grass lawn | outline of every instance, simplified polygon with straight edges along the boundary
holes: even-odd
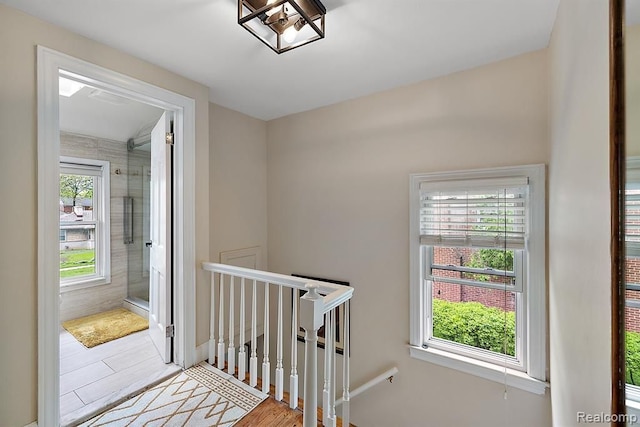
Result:
[[[80,276],[95,273],[95,249],[81,249],[79,250],[60,250],[60,277],[64,278]]]

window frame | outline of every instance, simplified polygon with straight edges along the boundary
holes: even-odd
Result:
[[[521,287],[505,288],[498,288],[479,285],[466,284],[463,286],[474,286],[478,288],[491,289],[500,291],[504,289],[509,293],[515,293],[516,333],[515,341],[517,353],[513,356],[500,354],[489,350],[477,349],[466,345],[453,342],[433,336],[433,316],[425,316],[426,325],[423,330],[424,336],[424,346],[473,358],[490,363],[497,364],[521,371],[525,371],[526,351],[526,340],[521,339],[526,327],[526,319],[524,315],[523,298],[523,286],[526,281],[524,274],[526,270],[524,258],[524,250],[514,250],[514,271],[517,280],[521,280]],[[433,282],[441,282],[453,284],[457,284],[456,281],[449,281],[445,278],[440,281],[428,280],[432,277],[429,273],[431,265],[431,260],[435,246],[421,245],[421,256],[424,261],[425,268],[422,282],[425,287],[425,312],[432,313],[433,295]],[[468,246],[446,246],[446,247],[469,248]],[[518,262],[524,265],[518,266]],[[523,252],[517,255],[516,252]]]
[[[548,385],[547,381],[546,292],[546,199],[545,164],[433,173],[418,173],[410,175],[410,332],[409,348],[411,357],[451,368],[538,394],[544,394]],[[430,308],[430,294],[428,285],[424,279],[426,274],[425,245],[420,243],[420,188],[422,183],[458,181],[473,181],[486,179],[517,178],[528,177],[528,229],[523,256],[525,267],[522,293],[517,294],[517,325],[516,340],[520,340],[521,362],[519,366],[506,362],[504,357],[483,356],[483,351],[454,351],[456,346],[427,345],[427,312]]]
[[[95,257],[95,273],[71,278],[59,279],[61,293],[79,289],[102,285],[111,284],[110,221],[110,161],[66,156],[60,156],[59,165],[59,175],[64,174],[91,175],[96,176],[93,200],[93,223],[95,223],[94,239]]]
[[[629,156],[626,160],[625,200],[627,191],[630,184],[637,186],[640,184],[640,156]],[[640,416],[640,386],[633,385],[625,382],[625,392],[627,409],[630,414]],[[627,257],[640,258],[640,243],[635,241],[626,242],[626,229],[627,225],[625,222],[625,265]],[[638,307],[638,300],[630,299],[625,296],[625,307]],[[625,295],[627,290],[636,290],[632,287],[638,284],[628,283],[625,276]]]
[[[625,203],[626,201],[626,190],[630,190],[629,186],[631,185],[635,186],[634,190],[638,190],[640,187],[640,157],[634,157],[629,157],[626,162],[626,171],[625,194]],[[640,242],[636,241],[626,241],[627,230],[626,229],[627,225],[625,222],[625,255],[627,256],[640,257]]]

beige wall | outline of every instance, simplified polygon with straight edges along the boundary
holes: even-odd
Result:
[[[554,426],[577,425],[576,412],[598,413],[610,411],[610,266],[611,260],[609,251],[610,231],[608,127],[608,3],[600,0],[561,0],[550,46],[550,94],[551,154],[549,180],[549,253],[551,390]]]
[[[410,358],[407,346],[409,330],[409,173],[540,163],[548,162],[547,57],[544,50],[476,69],[316,110],[271,121],[267,123],[269,270],[287,274],[295,272],[350,281],[355,290],[352,308],[352,383],[355,387],[395,364],[400,370],[392,385],[385,383],[352,400],[353,423],[370,427],[434,425],[441,426],[467,425],[482,426],[504,425],[541,426],[550,424],[551,409],[549,396],[540,396],[513,389],[505,401],[501,384]]]
[[[266,122],[211,103],[209,118],[211,143],[210,162],[211,166],[210,173],[211,227],[210,231],[211,251],[211,261],[220,263],[220,252],[259,246],[262,253],[262,269],[267,267],[267,179]],[[198,300],[198,312],[209,314],[209,296]],[[202,324],[197,333],[198,343],[208,339],[208,323]]]
[[[36,158],[37,154],[36,103],[36,45],[42,45],[134,77],[192,98],[196,100],[196,231],[196,257],[199,262],[209,259],[209,159],[208,88],[118,51],[38,20],[4,6],[0,6],[0,111],[0,142],[2,149],[0,160],[0,192],[4,205],[0,212],[0,234],[4,237],[0,252],[0,322],[4,325],[0,337],[0,385],[0,426],[22,426],[36,420],[37,404],[37,182]],[[199,298],[208,285],[208,277],[198,270],[196,291]],[[208,313],[198,313],[198,323],[207,318]]]

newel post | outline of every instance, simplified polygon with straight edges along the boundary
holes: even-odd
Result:
[[[318,331],[323,323],[323,302],[322,297],[318,294],[316,285],[309,284],[305,287],[309,290],[305,295],[300,298],[300,325],[305,331],[305,352],[304,383],[304,400],[303,427],[317,427],[317,349]]]

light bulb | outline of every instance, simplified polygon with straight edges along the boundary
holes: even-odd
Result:
[[[296,26],[292,25],[286,29],[282,34],[282,36],[285,42],[290,43],[294,42],[296,38],[298,32],[295,27]]]

